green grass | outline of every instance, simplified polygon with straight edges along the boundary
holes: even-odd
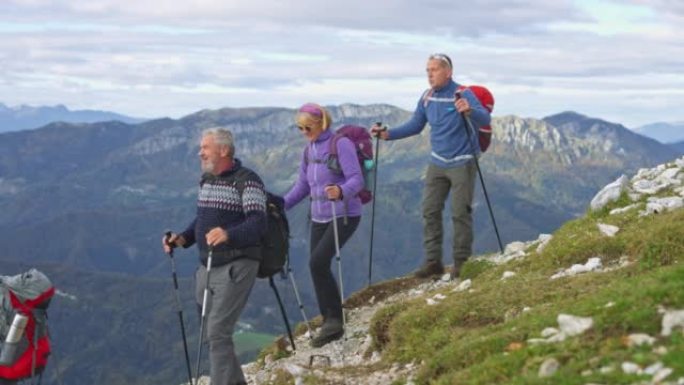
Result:
[[[675,371],[668,379],[684,376],[684,337],[679,333],[667,339],[659,336],[662,316],[656,311],[659,305],[680,309],[684,307],[684,243],[680,240],[684,232],[684,210],[639,218],[637,210],[613,216],[608,215],[609,209],[630,203],[625,196],[619,202],[566,224],[558,230],[541,255],[533,254],[501,266],[470,264],[473,293],[452,293],[446,290],[447,299],[434,306],[427,306],[422,298],[377,312],[371,331],[385,362],[424,362],[416,380],[417,384],[582,384],[591,382],[618,384],[634,383],[646,378],[622,373],[620,363],[630,360],[644,366],[660,361]],[[526,340],[539,337],[543,328],[557,325],[556,317],[560,313],[594,317],[594,327],[584,334],[556,344],[530,345]],[[609,272],[584,274],[573,277],[550,280],[552,274],[575,263],[584,263],[592,256],[600,256],[605,266],[626,256],[632,264]],[[645,333],[658,338],[656,345],[666,346],[669,352],[661,358],[649,348],[627,348],[623,342],[625,336],[632,333]],[[542,361],[552,356],[562,364],[560,370],[551,378],[539,378],[537,374]],[[602,235],[596,226],[598,222],[620,226],[618,234],[611,238]],[[517,275],[505,281],[499,280],[504,270],[516,271]],[[613,366],[613,372],[603,374],[598,370],[604,366]],[[582,376],[582,371],[591,371],[590,375]],[[528,305],[532,311],[521,312]]]
[[[261,350],[263,348],[273,343],[274,337],[273,335],[259,333],[246,332],[242,333],[236,333],[234,336],[234,340],[237,352]]]

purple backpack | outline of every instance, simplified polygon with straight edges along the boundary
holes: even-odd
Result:
[[[329,157],[325,163],[331,171],[338,174],[343,173],[338,161],[337,148],[337,142],[342,136],[347,138],[355,145],[357,156],[364,180],[364,188],[357,194],[363,204],[369,203],[372,199],[372,194],[369,189],[370,181],[369,174],[375,167],[373,160],[372,138],[368,131],[365,127],[353,125],[344,125],[337,129],[330,143]],[[305,160],[308,164],[308,151],[305,151]]]

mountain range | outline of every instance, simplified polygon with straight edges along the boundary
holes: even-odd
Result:
[[[684,122],[669,123],[663,122],[649,124],[635,128],[634,131],[640,134],[654,139],[662,143],[666,143],[666,144],[684,141]]]
[[[53,123],[38,129],[0,134],[0,231],[4,239],[0,247],[0,272],[13,275],[30,266],[38,266],[54,279],[56,286],[77,299],[62,296],[52,305],[55,346],[61,358],[59,369],[70,385],[134,383],[161,384],[183,376],[182,349],[172,304],[168,262],[159,245],[164,229],[182,230],[192,218],[199,174],[197,152],[201,130],[221,124],[235,133],[238,158],[261,175],[269,190],[282,195],[294,181],[304,143],[293,122],[294,110],[282,108],[225,109],[200,111],[180,119],[158,119],[136,124],[105,122],[86,124]],[[493,121],[493,144],[479,161],[503,242],[534,238],[583,213],[594,192],[620,174],[673,159],[682,152],[639,135],[620,125],[568,111],[539,120],[514,116],[495,117]],[[420,205],[423,173],[428,160],[429,128],[414,138],[380,144],[373,257],[373,282],[406,274],[422,260]],[[350,293],[364,286],[367,279],[371,207],[367,205],[361,227],[343,250],[345,292]],[[303,203],[289,213],[292,230],[291,261],[308,314],[315,315],[307,262],[307,210]],[[410,113],[388,105],[362,106],[349,104],[329,107],[335,124],[352,123],[367,126],[378,120],[393,127],[410,118]],[[242,319],[255,330],[267,333],[283,332],[273,297],[264,281],[258,283]],[[497,250],[497,242],[482,194],[478,190],[475,205],[475,250],[478,254]],[[190,277],[197,263],[194,251],[178,251],[177,259],[186,314],[195,320]],[[279,282],[290,316],[298,314],[291,288]],[[161,362],[177,359],[179,366],[162,370]],[[46,381],[56,381],[54,373]]]
[[[126,123],[139,123],[146,119],[135,118],[112,112],[95,110],[70,110],[63,105],[49,106],[39,106],[35,107],[31,106],[23,105],[15,107],[9,107],[0,102],[0,133],[20,130],[37,128],[53,122],[88,123],[103,121],[120,121]]]
[[[684,152],[684,140],[674,143],[670,144],[671,147],[680,152]]]

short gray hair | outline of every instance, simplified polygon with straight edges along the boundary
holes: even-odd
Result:
[[[231,158],[235,153],[235,147],[234,143],[233,134],[227,129],[223,127],[212,127],[214,128],[205,129],[202,133],[202,137],[212,135],[216,143],[220,145],[224,145],[228,146]]]

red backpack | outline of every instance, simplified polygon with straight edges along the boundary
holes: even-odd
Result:
[[[354,145],[364,180],[364,185],[361,191],[357,195],[364,205],[372,200],[372,193],[369,188],[370,184],[369,174],[374,169],[372,141],[371,135],[365,127],[354,125],[343,125],[337,129],[330,143],[329,157],[325,163],[333,173],[341,174],[342,172],[338,159],[337,146],[337,142],[340,138],[345,137],[349,139]],[[305,161],[308,165],[308,145],[304,152]]]
[[[457,90],[459,92],[469,89],[476,97],[485,109],[490,113],[493,111],[494,103],[494,98],[490,91],[486,87],[477,85],[465,86],[461,85]],[[492,130],[490,125],[479,127],[478,134],[479,143],[481,152],[485,152],[491,143]],[[429,99],[433,92],[431,88],[430,90],[426,91],[423,98],[424,107],[427,107]]]
[[[0,379],[12,381],[17,381],[31,377],[45,368],[50,352],[50,346],[47,328],[47,315],[46,310],[55,292],[55,288],[44,274],[35,269],[31,269],[27,272],[13,277],[0,276],[0,332],[0,338],[4,341],[0,350]]]

